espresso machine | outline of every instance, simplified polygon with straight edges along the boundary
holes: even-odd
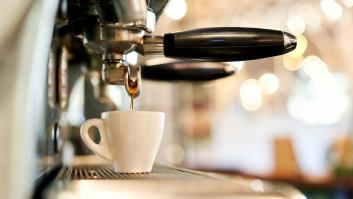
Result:
[[[127,94],[122,100],[128,103],[141,94],[140,88],[144,78],[162,81],[206,81],[233,75],[236,70],[221,62],[258,59],[288,53],[296,47],[296,40],[294,36],[282,31],[251,28],[227,27],[198,29],[166,34],[162,36],[153,34],[156,23],[169,0],[41,0],[35,1],[25,0],[20,2],[14,1],[1,9],[2,16],[7,19],[0,31],[0,62],[1,66],[0,81],[0,193],[2,198],[95,198],[99,197],[120,198],[249,198],[303,198],[304,196],[292,187],[272,184],[258,180],[253,181],[240,178],[232,179],[222,176],[166,166],[156,165],[151,174],[116,174],[103,162],[88,164],[74,164],[73,148],[77,142],[71,142],[73,129],[71,123],[80,123],[84,119],[77,109],[84,99],[92,114],[108,110],[117,110],[121,109],[106,93],[106,89],[109,85],[121,88]],[[136,65],[128,64],[127,56],[134,51],[143,57],[154,56],[163,56],[175,59],[171,62],[152,65],[147,65],[142,62]],[[77,89],[83,86],[85,81],[90,81],[92,89]],[[68,83],[76,82],[75,86]],[[75,114],[69,116],[69,111]],[[82,80],[83,73],[86,80]]]

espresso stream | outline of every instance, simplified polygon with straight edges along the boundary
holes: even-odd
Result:
[[[134,97],[132,94],[130,97],[130,110],[133,111],[134,109]]]
[[[130,110],[133,111],[134,109],[134,98],[136,94],[138,91],[138,80],[133,80],[129,78],[127,82],[126,89],[130,97]]]

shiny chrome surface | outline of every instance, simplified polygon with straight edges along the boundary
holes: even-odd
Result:
[[[207,199],[211,198],[216,199],[302,199],[303,196],[293,193],[288,196],[285,194],[270,192],[265,193],[257,192],[252,193],[249,191],[243,190],[235,184],[229,183],[223,183],[218,181],[208,180],[178,180],[170,181],[166,180],[154,181],[128,180],[124,181],[104,180],[99,180],[95,181],[73,181],[65,185],[66,190],[60,191],[54,194],[48,194],[49,198],[82,199],[105,198],[118,199],[122,198],[135,199],[147,198],[148,199],[179,199],[183,198],[194,199]]]
[[[235,178],[231,178],[224,176],[184,169],[155,165],[153,169],[152,173],[130,174],[116,173],[107,165],[92,165],[88,166],[77,166],[69,168],[64,168],[60,173],[59,177],[47,194],[49,198],[62,198],[71,199],[104,197],[115,198],[210,198],[235,198],[258,199],[266,198],[277,199],[304,199],[305,197],[295,189],[289,186],[280,184],[275,185],[259,180],[250,180],[239,177]]]
[[[83,38],[84,45],[88,48],[93,50],[100,54],[107,54],[116,53],[125,54],[133,51],[137,44],[142,44],[143,40],[144,31],[137,28],[123,27],[119,25],[111,24],[106,24],[102,25],[98,23],[93,23],[88,26],[86,26],[84,31]]]
[[[145,0],[112,0],[115,10],[121,23],[133,23],[137,21],[144,21],[146,18],[147,5]]]
[[[144,56],[149,55],[163,55],[163,37],[161,36],[149,35],[145,35],[144,37],[143,44],[138,46],[139,47],[135,50]]]
[[[155,30],[156,20],[157,20],[156,17],[155,13],[149,10],[147,10],[146,15],[145,25],[143,26],[147,27],[144,29],[148,32],[153,32]]]
[[[0,192],[1,198],[13,199],[24,198],[29,198],[32,193],[35,181],[35,170],[38,170],[37,174],[41,173],[43,166],[39,164],[36,147],[39,137],[46,137],[46,120],[45,116],[47,105],[46,89],[47,81],[46,77],[49,52],[58,1],[54,0],[52,1],[41,0],[37,1],[32,1],[26,9],[26,12],[17,14],[21,19],[21,23],[15,24],[17,28],[11,32],[11,38],[1,48],[0,58],[1,62],[0,85],[0,158]],[[17,10],[15,6],[12,12],[15,14]]]
[[[104,61],[104,62],[102,66],[102,78],[104,82],[104,83],[114,85],[124,85],[125,83],[125,75],[126,75],[128,70],[128,66],[125,64],[124,64],[122,60],[115,60],[111,59]]]
[[[129,87],[129,83],[132,82],[137,82],[136,91],[133,95],[133,97],[137,97],[139,95],[139,91],[141,86],[141,74],[140,69],[138,66],[134,66],[128,65],[123,61],[123,58],[119,59],[118,53],[116,56],[103,56],[106,58],[103,63],[101,72],[102,74],[102,79],[105,84],[114,85],[124,85],[126,90],[129,95],[131,95],[131,93]]]
[[[119,24],[124,27],[131,27],[138,28],[145,31],[145,32],[150,33],[154,31],[155,30],[156,20],[156,16],[154,12],[150,10],[147,10],[146,13],[146,18],[143,20],[139,20],[132,23],[121,23],[119,20]]]
[[[297,45],[296,37],[293,35],[289,33],[285,32],[283,32],[284,44],[284,53],[286,53],[291,51],[295,49]]]
[[[201,179],[206,179],[211,178],[207,176],[199,174],[195,172],[189,172],[185,170],[181,169],[177,169],[165,166],[159,165],[154,166],[151,173],[119,173],[115,172],[111,166],[107,165],[81,165],[83,166],[66,167],[62,169],[58,176],[59,179],[64,180],[84,180],[95,179],[93,180],[102,179],[118,179],[122,180],[129,179],[129,180],[134,179],[154,180],[171,179],[175,180],[178,179],[194,179],[192,180]]]
[[[127,53],[134,51],[137,46],[142,44],[145,32],[152,32],[154,29],[156,21],[156,16],[151,10],[147,10],[146,4],[145,0],[139,1],[140,0],[128,1],[117,0],[113,2],[119,19],[118,23],[107,23],[101,22],[97,19],[91,20],[89,24],[84,27],[83,36],[83,42],[86,47],[95,51],[95,52],[103,55],[102,76],[103,80],[106,84],[117,85],[127,85],[127,80],[135,80],[139,79],[139,84],[138,89],[139,91],[140,83],[140,72],[139,68],[126,65],[124,61]],[[94,10],[98,10],[97,6],[93,6]],[[134,95],[134,96],[138,96],[138,92]]]

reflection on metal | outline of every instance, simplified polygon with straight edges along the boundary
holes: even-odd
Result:
[[[11,23],[16,26],[16,30],[11,28],[11,37],[1,49],[0,58],[1,62],[0,85],[0,158],[0,188],[1,198],[15,199],[20,198],[30,198],[35,179],[34,178],[35,169],[43,172],[43,168],[41,164],[39,168],[36,167],[36,161],[38,156],[36,148],[39,139],[43,140],[46,135],[47,128],[45,115],[47,107],[47,98],[46,89],[47,81],[46,77],[50,43],[52,38],[53,28],[47,27],[54,27],[55,15],[58,1],[47,1],[44,0],[31,2],[29,7],[25,8],[26,12],[18,12],[17,7],[5,7],[4,9],[12,8],[12,10],[6,10],[5,15],[10,12],[14,15],[21,16],[21,23],[17,24],[14,19]],[[1,27],[8,32],[6,25]],[[24,5],[28,5],[24,1]]]
[[[137,44],[142,44],[142,41],[144,33],[143,30],[139,29],[135,27],[125,27],[121,25],[117,24],[106,24],[102,25],[95,20],[92,20],[89,25],[85,26],[83,37],[83,42],[86,47],[95,51],[98,53],[103,54],[117,53],[124,54],[130,52],[135,48]]]
[[[129,179],[146,179],[144,180],[161,179],[203,179],[208,178],[207,176],[189,172],[182,170],[174,169],[169,167],[158,165],[154,166],[151,173],[119,173],[115,172],[113,168],[107,165],[97,165],[89,166],[87,165],[85,166],[67,167],[62,170],[59,176],[60,180],[77,180],[100,179],[118,179],[122,180]]]
[[[116,85],[124,85],[125,83],[125,74],[126,74],[128,70],[128,66],[125,64],[124,64],[122,60],[115,60],[111,59],[104,62],[102,68],[102,78],[105,84]]]
[[[291,34],[287,33],[288,32],[283,32],[284,43],[283,47],[284,45],[284,53],[290,52],[291,51],[295,49],[297,45],[297,41],[296,37]]]
[[[60,109],[61,107],[64,111],[66,109],[68,101],[68,95],[69,91],[68,84],[68,55],[69,57],[66,47],[63,46],[61,49],[60,65],[59,72],[59,82],[58,80],[59,86],[59,101]]]
[[[305,196],[292,187],[284,185],[273,185],[263,181],[257,180],[247,180],[240,177],[234,178],[190,170],[155,165],[151,173],[138,173],[134,174],[120,173],[116,173],[107,165],[92,165],[90,166],[78,166],[65,168],[61,170],[58,178],[53,184],[52,188],[47,193],[47,197],[59,199],[63,198],[67,199],[76,198],[92,198],[109,196],[109,198],[119,198],[123,195],[123,198],[162,198],[166,199],[173,198],[198,198],[233,198],[238,199],[242,198],[255,199],[269,198],[274,199],[305,199]]]
[[[139,47],[135,50],[138,52],[142,54],[143,55],[163,55],[163,38],[162,36],[146,35],[145,34],[143,45],[137,46]]]
[[[85,97],[84,93],[85,79],[83,75],[78,78],[77,79],[72,88],[70,94],[67,115],[67,120],[68,124],[74,126],[78,126],[82,124],[80,123],[83,123],[85,119],[84,112],[84,103]]]
[[[112,0],[116,12],[121,23],[133,23],[137,21],[144,21],[146,18],[147,5],[145,0]]]

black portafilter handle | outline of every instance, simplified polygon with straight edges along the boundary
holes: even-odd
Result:
[[[163,40],[164,56],[174,58],[192,59],[212,61],[238,61],[258,59],[280,55],[294,50],[297,44],[295,36],[286,32],[275,30],[239,27],[219,27],[215,28],[203,28],[180,32],[165,34]]]
[[[186,81],[191,82],[216,80],[217,79],[230,76],[237,72],[234,67],[228,64],[221,62],[207,62],[193,61],[187,60],[189,61],[173,61],[173,62],[157,64],[152,66],[147,66],[141,67],[141,74],[142,78],[146,79],[162,81]]]

